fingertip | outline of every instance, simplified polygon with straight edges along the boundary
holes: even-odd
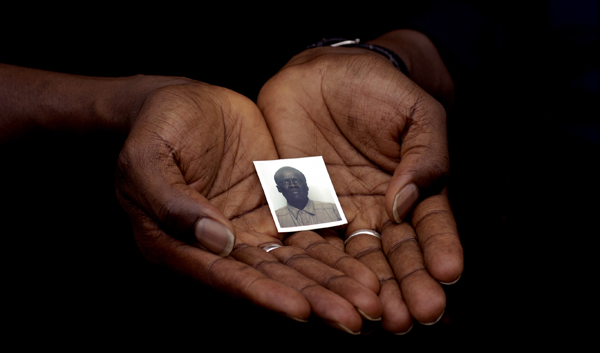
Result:
[[[449,282],[445,282],[440,280],[440,283],[444,285],[452,285],[458,282],[462,276],[462,274],[460,275],[455,279]]]
[[[399,332],[393,332],[394,335],[396,335],[400,336],[408,334],[412,329],[414,325],[412,323],[407,330]]]
[[[305,288],[302,293],[307,299],[310,304],[312,312],[322,320],[322,322],[339,330],[355,335],[360,334],[363,322],[363,319],[354,306],[350,302],[334,292],[317,285]]]
[[[431,303],[415,313],[413,315],[416,320],[423,325],[432,325],[438,322],[442,317],[445,311],[445,295],[443,301],[439,300]]]
[[[359,302],[360,306],[356,306],[355,308],[361,317],[369,321],[381,321],[383,314],[383,306],[380,299],[377,295],[373,294],[373,296],[366,296]]]
[[[384,306],[384,310],[383,319],[380,326],[387,331],[397,335],[402,335],[407,333],[413,328],[413,319],[403,298],[397,280],[388,280],[383,283],[380,296]]]
[[[460,278],[464,269],[464,265],[462,249],[460,245],[455,248],[446,243],[446,247],[435,252],[429,251],[426,252],[426,262],[428,270],[432,276],[442,284],[452,284],[457,282]]]
[[[310,305],[303,296],[297,296],[295,292],[294,295],[289,296],[290,302],[285,308],[285,316],[290,319],[294,321],[303,323],[307,323],[311,314],[311,309]]]
[[[381,327],[385,330],[395,335],[403,335],[407,333],[412,329],[414,325],[413,319],[405,306],[398,311],[390,311],[386,312],[381,323]]]
[[[225,226],[225,225],[210,218],[205,217],[197,221],[194,230],[195,237],[202,247],[209,251],[222,257],[226,257],[231,253],[235,241],[235,237],[229,227]]]
[[[401,289],[407,303],[410,312],[414,319],[423,324],[432,324],[439,321],[444,312],[446,305],[446,298],[445,293],[440,283],[425,273],[420,274],[406,279],[401,282]]]
[[[342,331],[348,333],[352,335],[359,335],[361,334],[361,330],[354,330],[349,328],[342,324],[338,322],[333,322],[325,321],[326,324],[330,325],[330,326]]]
[[[262,281],[263,288],[259,291],[253,293],[253,301],[259,305],[274,311],[283,316],[294,321],[305,323],[308,322],[312,311],[310,303],[307,300],[300,292],[273,280],[269,279]]]
[[[297,322],[306,323],[309,321],[307,317],[306,319],[290,315],[291,314],[286,314],[285,316],[290,319]]]
[[[327,288],[340,295],[346,300],[351,303],[356,311],[363,318],[370,321],[377,321],[381,319],[383,312],[383,306],[381,300],[374,292],[347,276],[343,276],[329,282],[328,287]]]
[[[432,325],[436,324],[443,316],[445,312],[445,310],[442,311],[442,312],[435,320],[426,322],[419,322],[423,325],[429,326]]]
[[[417,187],[414,183],[410,183],[406,185],[396,194],[392,208],[393,219],[394,219],[396,223],[401,223],[406,216],[409,212],[414,206],[417,202],[419,198],[419,191]]]
[[[371,316],[369,315],[359,308],[357,308],[358,313],[365,319],[369,321],[378,322],[376,321],[381,321],[382,318],[381,315]]]
[[[454,262],[448,262],[448,263],[430,268],[429,270],[432,276],[441,283],[446,285],[450,285],[456,283],[461,278],[462,274],[463,268],[462,264],[452,263]]]

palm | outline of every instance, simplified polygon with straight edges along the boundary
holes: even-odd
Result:
[[[361,319],[355,308],[380,316],[381,308],[376,296],[372,298],[369,290],[350,278],[345,278],[342,285],[332,289],[336,294],[317,284],[327,285],[331,278],[340,277],[338,272],[309,257],[305,256],[287,266],[278,262],[303,254],[301,249],[288,248],[275,251],[277,258],[258,247],[279,241],[274,222],[270,214],[252,161],[278,158],[275,147],[261,113],[251,101],[229,90],[202,84],[195,84],[167,87],[147,99],[134,124],[120,157],[118,180],[118,193],[122,204],[132,217],[135,237],[141,249],[150,260],[167,266],[235,295],[241,295],[260,305],[296,318],[306,319],[311,311],[330,322],[355,331],[360,330]],[[187,234],[199,215],[215,220],[236,232],[236,245],[228,258],[223,258],[193,246],[195,239]],[[361,293],[366,300],[357,304],[347,293]],[[308,268],[301,273],[293,268]]]
[[[248,232],[265,235],[276,238],[278,234],[272,218],[264,216],[269,214],[264,195],[252,161],[276,159],[277,155],[271,136],[258,109],[249,101],[229,91],[225,91],[228,95],[231,111],[224,111],[222,118],[210,123],[218,126],[196,126],[195,131],[188,131],[186,139],[181,141],[184,145],[185,152],[191,157],[182,163],[181,168],[187,184],[205,196],[227,219],[232,221],[235,228]],[[194,158],[198,151],[209,151],[201,158]],[[238,235],[239,240],[253,241],[253,238],[245,238],[243,232]],[[177,121],[184,121],[187,119],[177,119]],[[254,241],[252,245],[260,245]],[[191,120],[199,121],[198,117]]]
[[[445,297],[442,289],[425,268],[423,251],[416,241],[415,231],[405,223],[399,224],[391,222],[386,207],[386,193],[401,158],[410,159],[423,142],[414,131],[431,128],[420,124],[415,115],[430,113],[432,109],[423,98],[428,96],[380,57],[351,49],[324,49],[308,51],[298,56],[264,86],[259,97],[259,103],[271,131],[280,157],[287,158],[319,155],[323,156],[348,222],[347,228],[339,229],[341,237],[359,229],[373,229],[383,234],[383,245],[377,238],[366,235],[348,242],[346,252],[358,258],[376,272],[381,284],[380,296],[385,306],[383,326],[390,331],[403,332],[411,326],[411,315],[423,322],[432,322],[441,314],[445,305]],[[327,238],[339,248],[343,247],[341,239]],[[405,137],[407,141],[400,145],[399,141]],[[428,238],[431,234],[423,234],[423,238]]]

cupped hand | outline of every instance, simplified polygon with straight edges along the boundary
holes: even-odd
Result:
[[[248,99],[227,89],[193,81],[183,80],[151,91],[132,115],[130,132],[119,157],[117,172],[117,194],[120,202],[130,216],[136,241],[143,254],[151,261],[192,277],[230,294],[243,297],[258,305],[298,320],[307,320],[312,313],[338,328],[357,333],[362,325],[361,312],[381,317],[381,303],[371,290],[336,270],[310,257],[301,249],[286,246],[269,253],[261,248],[269,244],[282,244],[266,203],[265,197],[252,161],[279,158],[260,110]]]
[[[359,235],[344,242],[340,237],[323,234],[328,244],[321,243],[321,247],[329,246],[352,255],[368,266],[377,274],[380,284],[379,296],[384,306],[382,326],[391,332],[400,333],[408,331],[412,325],[412,317],[423,323],[433,323],[442,315],[445,308],[445,294],[439,282],[453,282],[459,278],[463,267],[462,249],[444,188],[448,169],[448,159],[445,112],[440,104],[380,55],[364,49],[323,47],[307,50],[298,55],[263,86],[258,98],[258,104],[266,119],[280,157],[285,158],[322,155],[349,223],[343,231],[345,237],[360,229],[375,230],[382,234],[382,240],[370,235]],[[289,244],[303,247],[312,255],[327,263],[332,261],[314,251],[317,240],[306,240],[309,235],[295,234],[285,241]],[[412,215],[412,225],[403,221]]]

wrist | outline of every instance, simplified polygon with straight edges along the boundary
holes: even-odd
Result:
[[[127,134],[134,123],[144,103],[149,95],[153,92],[163,87],[174,85],[187,84],[194,81],[186,78],[161,76],[135,75],[137,76],[126,77],[115,79],[107,85],[102,87],[103,94],[99,95],[98,99],[99,115],[99,121],[103,121],[114,129],[123,133]]]
[[[78,133],[86,133],[94,131],[108,131],[127,134],[134,118],[148,94],[158,88],[168,85],[190,82],[186,79],[155,76],[139,76],[117,78],[88,77],[0,64],[0,139],[4,140],[36,130],[63,131]]]
[[[320,47],[332,47],[355,48],[359,48],[374,52],[384,57],[398,69],[407,76],[409,76],[407,68],[402,59],[393,51],[373,43],[361,43],[359,38],[354,39],[336,38],[329,39],[324,39],[306,48],[309,49]]]
[[[447,107],[452,106],[454,99],[454,84],[451,76],[442,58],[434,44],[426,35],[417,31],[408,29],[399,29],[387,33],[373,40],[368,42],[369,43],[385,47],[395,52],[404,62],[408,70],[411,79],[435,98]]]
[[[2,138],[10,138],[38,130],[80,132],[85,132],[97,129],[101,127],[113,129],[119,127],[119,118],[113,114],[110,98],[111,87],[120,85],[121,79],[87,77],[8,65],[0,64],[0,90],[2,101],[0,108],[0,123],[2,127]]]

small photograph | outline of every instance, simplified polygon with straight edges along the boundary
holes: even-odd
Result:
[[[256,169],[273,217],[280,233],[331,227],[347,223],[322,157],[312,157],[261,161],[253,161]]]

